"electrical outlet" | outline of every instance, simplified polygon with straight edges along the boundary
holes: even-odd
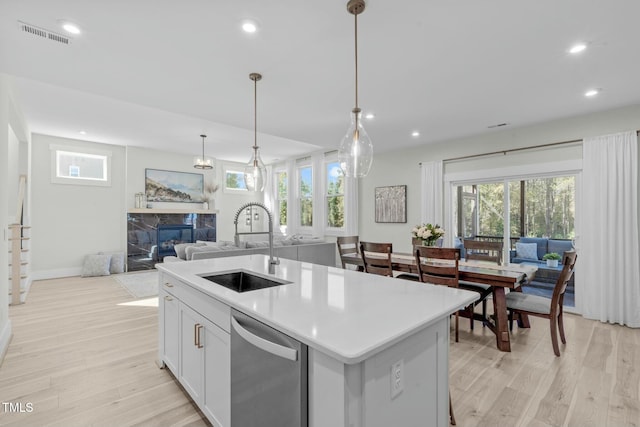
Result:
[[[404,385],[404,360],[402,359],[392,365],[391,370],[391,398],[393,399],[403,391]]]

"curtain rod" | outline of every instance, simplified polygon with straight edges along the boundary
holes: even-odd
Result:
[[[582,139],[577,139],[575,140],[570,140],[558,142],[537,145],[533,146],[510,149],[478,154],[456,157],[443,160],[443,163],[452,161],[468,159],[499,154],[505,155],[510,152],[514,152],[534,149],[560,145],[581,142],[584,140]],[[636,132],[640,137],[640,130],[636,130]],[[423,162],[419,162],[419,166],[421,166]]]
[[[486,153],[469,155],[446,159],[443,160],[443,162],[447,162],[467,159],[488,156],[492,155],[501,154],[506,155],[507,153],[548,147],[580,142],[584,141],[581,139],[575,139],[577,140],[572,140],[557,142],[517,148],[502,150],[491,152]]]

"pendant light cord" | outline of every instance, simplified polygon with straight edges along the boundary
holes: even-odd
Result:
[[[257,79],[255,79],[254,82],[254,148],[254,152],[257,151],[257,98]]]
[[[358,105],[358,32],[357,21],[358,13],[354,13],[355,26],[354,24],[355,30],[355,38],[354,36],[355,44],[355,109],[359,108]]]

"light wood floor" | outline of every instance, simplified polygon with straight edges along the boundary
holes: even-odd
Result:
[[[53,425],[64,426],[200,426],[208,424],[168,371],[158,369],[155,364],[157,341],[157,308],[122,304],[135,301],[112,277],[98,278],[72,278],[35,282],[32,286],[26,304],[10,308],[14,336],[0,371],[0,401],[6,402],[32,403],[33,411],[29,413],[6,413],[0,406],[0,425],[31,426]],[[640,426],[640,331],[586,320],[576,316],[566,315],[568,343],[560,359],[553,356],[548,329],[548,321],[533,318],[531,330],[515,330],[512,339],[512,353],[501,353],[495,347],[495,335],[477,324],[474,333],[470,333],[467,319],[461,319],[460,342],[451,344],[450,374],[451,392],[458,426]]]

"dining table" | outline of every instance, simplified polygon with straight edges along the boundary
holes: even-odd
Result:
[[[473,317],[482,321],[496,336],[496,345],[500,351],[511,352],[508,324],[508,315],[505,296],[507,288],[513,292],[522,292],[521,286],[531,281],[534,277],[537,270],[536,265],[514,264],[501,265],[484,261],[467,260],[461,259],[459,263],[459,280],[484,284],[492,286],[493,315],[486,318]],[[407,253],[391,253],[393,270],[418,274],[415,256]],[[357,253],[343,255],[342,260],[347,264],[355,265],[359,268],[363,268],[363,261],[361,255]],[[520,327],[528,328],[530,325],[527,316],[523,315],[520,321]]]

